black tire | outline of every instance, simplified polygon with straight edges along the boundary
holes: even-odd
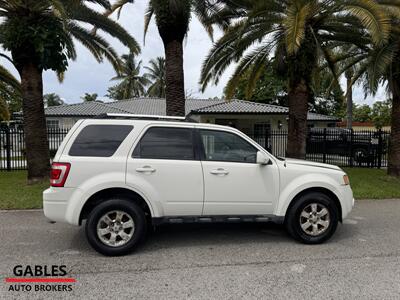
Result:
[[[366,149],[360,148],[356,148],[353,152],[353,158],[355,162],[364,162],[368,156],[368,151]]]
[[[135,248],[145,237],[147,229],[147,224],[144,212],[142,208],[130,200],[126,199],[114,198],[103,202],[96,206],[90,213],[86,223],[85,230],[87,239],[89,243],[95,250],[104,255],[109,256],[118,256],[127,254],[132,252]],[[115,211],[120,211],[125,213],[133,220],[134,228],[131,238],[124,244],[120,246],[112,246],[108,245],[101,240],[97,233],[97,227],[100,219],[106,214]]]
[[[300,196],[299,198],[294,200],[294,204],[289,209],[285,218],[285,223],[288,233],[295,239],[306,244],[319,244],[324,242],[332,236],[336,230],[339,218],[338,208],[334,200],[324,193],[316,192],[310,192]],[[329,211],[329,224],[325,230],[325,231],[317,235],[312,235],[307,233],[302,229],[300,216],[304,209],[309,208],[312,203],[317,203],[319,208],[324,207]]]

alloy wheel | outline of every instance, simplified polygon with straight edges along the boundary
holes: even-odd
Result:
[[[135,229],[135,224],[132,218],[128,213],[119,210],[115,210],[106,213],[100,218],[97,224],[97,235],[101,242],[109,246],[114,247],[119,247],[124,245],[130,241],[134,233]]]
[[[304,233],[311,236],[318,236],[325,232],[328,228],[330,224],[330,214],[328,209],[323,205],[319,203],[312,203],[306,206],[305,206],[300,215],[300,226]]]

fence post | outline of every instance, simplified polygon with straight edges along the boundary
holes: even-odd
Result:
[[[378,131],[378,147],[377,151],[378,159],[378,169],[380,169],[382,165],[382,142],[383,144],[382,135],[382,131],[380,128]]]
[[[353,132],[354,134],[352,127],[350,130],[350,145],[349,149],[350,155],[350,167],[353,167],[353,140],[354,136]]]
[[[7,171],[11,171],[11,148],[10,133],[10,129],[7,125],[7,127],[5,127],[6,139],[6,159]]]
[[[326,146],[327,136],[327,132],[326,128],[324,128],[323,133],[323,163],[326,163]]]

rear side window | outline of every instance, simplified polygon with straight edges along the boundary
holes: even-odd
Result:
[[[77,156],[108,157],[112,156],[133,128],[133,126],[127,125],[88,125],[82,129],[82,131],[78,134],[69,151],[69,156]]]
[[[179,128],[157,127],[151,127],[144,135],[139,142],[134,150],[133,155],[134,158],[157,159],[187,160],[194,160],[193,134],[193,130],[189,128]]]

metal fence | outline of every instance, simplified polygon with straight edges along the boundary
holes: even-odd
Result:
[[[11,128],[3,125],[0,129],[0,171],[25,170],[26,168],[26,153],[24,131],[20,128]],[[68,133],[69,129],[53,128],[55,129],[49,128],[47,130],[50,153],[50,156],[53,157],[57,150],[67,133]]]
[[[359,166],[362,167],[379,168],[387,166],[387,157],[390,132],[378,130],[355,131],[346,129],[334,128],[317,129],[311,128],[307,134],[306,159],[313,161],[327,163],[347,167]],[[22,170],[26,169],[25,146],[24,133],[21,128],[0,127],[0,171]],[[283,130],[268,130],[262,134],[246,133],[254,140],[273,154],[277,156],[285,157],[287,144],[288,132]],[[59,146],[70,129],[48,128],[48,135],[49,146],[51,158],[53,157]]]
[[[387,161],[390,133],[390,131],[376,130],[370,130],[356,131],[339,128],[310,128],[307,134],[306,145],[306,160],[331,164],[347,167],[363,167],[378,168],[387,167]],[[263,134],[247,134],[254,140],[273,154],[277,156],[285,157],[288,137],[288,132],[281,130],[268,130]]]

